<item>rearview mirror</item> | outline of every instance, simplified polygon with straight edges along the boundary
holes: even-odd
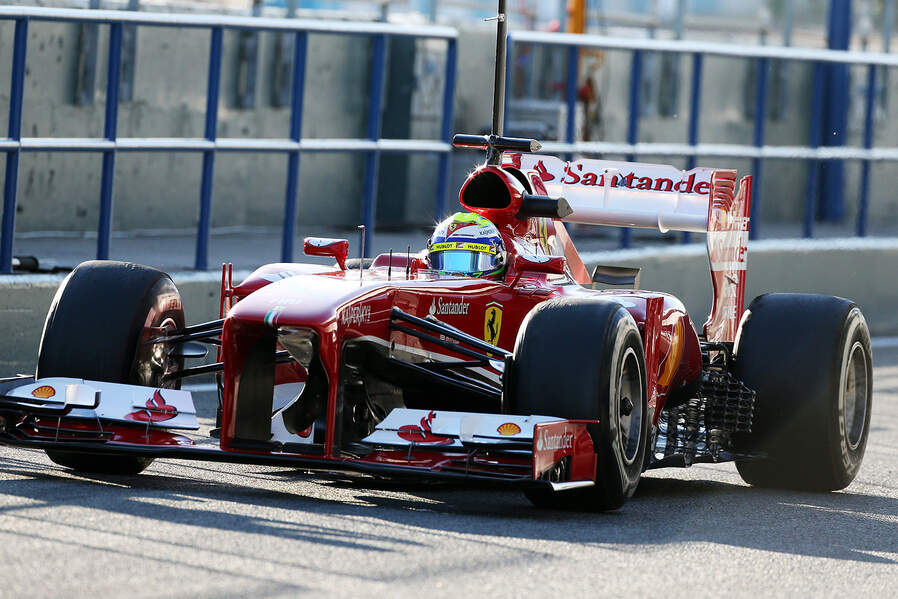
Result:
[[[346,270],[346,260],[349,250],[349,241],[345,239],[323,238],[309,237],[304,239],[304,244],[303,248],[304,254],[311,256],[330,256],[335,258],[341,270]]]

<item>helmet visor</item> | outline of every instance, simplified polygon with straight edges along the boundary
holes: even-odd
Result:
[[[500,263],[500,258],[495,254],[477,251],[463,250],[444,250],[431,252],[430,258],[432,269],[443,272],[471,274],[489,272],[497,269]]]

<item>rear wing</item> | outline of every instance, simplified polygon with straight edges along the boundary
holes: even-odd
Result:
[[[565,199],[571,210],[561,221],[567,222],[640,228],[655,228],[662,232],[685,231],[707,234],[707,245],[714,298],[711,313],[703,328],[708,341],[734,341],[744,304],[747,250],[752,182],[751,177],[742,178],[737,191],[735,170],[700,168],[684,171],[665,165],[586,159],[568,162],[555,157],[530,154],[506,154],[503,166],[517,168],[525,174],[537,193]]]

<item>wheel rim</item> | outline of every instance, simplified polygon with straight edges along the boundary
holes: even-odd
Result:
[[[170,356],[171,348],[168,344],[158,343],[150,345],[139,345],[135,359],[139,384],[146,386],[153,386],[165,388],[174,388],[178,383],[174,380],[164,381],[165,375],[179,370],[179,362]],[[177,328],[177,323],[170,317],[165,317],[161,323],[149,325],[155,329],[161,330],[168,334]]]
[[[863,346],[860,342],[855,342],[850,350],[844,386],[842,390],[842,406],[844,418],[844,433],[850,450],[856,450],[861,441],[865,428],[866,421],[868,388],[867,359]]]
[[[643,425],[643,388],[639,361],[633,348],[627,348],[621,363],[621,369],[617,387],[618,391],[616,401],[621,452],[624,460],[627,464],[632,464],[639,452]]]

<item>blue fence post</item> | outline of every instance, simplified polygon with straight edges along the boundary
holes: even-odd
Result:
[[[847,131],[847,121],[850,83],[848,65],[836,63],[826,66],[827,75],[826,92],[824,100],[824,116],[825,120],[823,142],[823,146],[843,146]],[[822,174],[821,201],[819,207],[820,218],[830,221],[840,221],[844,216],[844,165],[842,160],[829,160],[824,162],[821,168]],[[828,28],[828,48],[835,50],[849,50],[851,33],[852,0],[830,0]]]
[[[286,190],[285,194],[285,212],[282,239],[281,258],[282,262],[293,262],[294,240],[296,229],[298,194],[298,186],[300,166],[300,151],[289,151],[288,157]],[[295,142],[299,142],[301,138],[307,44],[308,34],[303,31],[296,31],[293,46],[292,93],[291,106],[290,139]]]
[[[386,61],[386,35],[376,35],[373,41],[373,46],[369,108],[367,135],[369,140],[376,142],[380,136],[382,118],[383,90]],[[376,150],[367,152],[366,159],[363,216],[363,223],[366,228],[365,244],[364,251],[366,256],[370,255],[376,215],[377,185],[380,152]]]
[[[15,228],[15,219],[17,203],[17,186],[20,148],[7,151],[4,190],[2,223],[0,223],[0,273],[7,274],[12,273],[12,256]],[[28,19],[16,19],[15,26],[10,92],[8,130],[8,137],[17,143],[21,138],[21,130],[28,24]]]
[[[638,142],[639,122],[639,110],[641,101],[640,96],[642,76],[642,50],[635,50],[632,54],[632,62],[630,79],[628,125],[627,142],[634,145]],[[622,228],[620,236],[620,248],[627,248],[631,247],[632,231],[628,228]],[[627,161],[634,162],[636,159],[635,154],[631,154],[627,156]]]
[[[864,147],[868,150],[872,148],[874,134],[873,130],[874,102],[876,83],[876,65],[868,65],[868,71],[865,104],[864,139]],[[862,160],[862,166],[857,227],[857,235],[861,237],[866,236],[867,232],[868,205],[869,199],[869,182],[870,160]]]
[[[753,142],[756,148],[762,148],[764,143],[767,109],[769,58],[759,58],[758,63],[758,75],[757,79],[754,130]],[[751,214],[750,239],[757,239],[759,228],[760,207],[762,196],[763,159],[758,157],[752,159],[753,169],[753,186],[751,208]]]
[[[823,81],[823,65],[815,62],[813,72],[812,101],[809,128],[809,146],[813,149],[819,148],[821,142]],[[820,161],[816,159],[811,159],[808,164],[808,169],[803,234],[806,239],[813,236],[817,202],[819,179]]]
[[[206,270],[208,266],[208,249],[211,225],[212,193],[213,189],[215,148],[203,151],[203,160],[195,261],[195,270]],[[205,140],[215,143],[217,133],[217,128],[223,29],[219,26],[211,29],[210,49],[208,73],[206,103],[205,128]]]
[[[110,23],[109,40],[104,135],[106,140],[115,143],[117,135],[117,127],[121,66],[122,34],[123,25],[119,23]],[[113,203],[115,164],[116,151],[114,147],[103,152],[99,217],[97,247],[97,260],[107,260],[109,256]]]
[[[579,71],[579,60],[580,48],[577,46],[568,46],[566,89],[566,102],[567,116],[565,132],[565,142],[572,145],[575,141],[576,108],[577,90],[577,83]],[[566,155],[566,160],[573,160],[573,153],[569,152]]]
[[[457,43],[455,39],[449,39],[447,49],[441,127],[440,131],[441,139],[447,143],[451,143],[454,109],[454,98],[457,64]],[[449,177],[451,168],[452,151],[450,150],[441,154],[438,158],[438,172],[436,192],[437,202],[436,201],[435,220],[440,221],[447,212]]]
[[[688,135],[689,145],[694,149],[698,142],[700,122],[701,92],[701,86],[703,66],[703,55],[700,53],[693,53],[693,61],[691,83],[690,112],[688,130]],[[687,158],[687,171],[695,168],[697,160],[694,153]],[[691,233],[687,231],[682,234],[682,243],[688,243],[691,241]]]

